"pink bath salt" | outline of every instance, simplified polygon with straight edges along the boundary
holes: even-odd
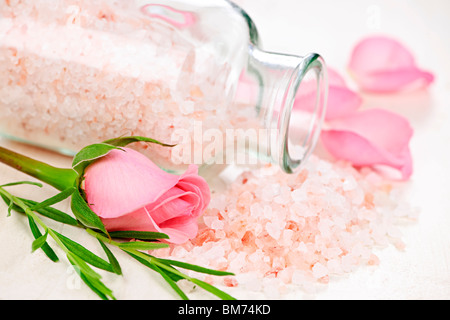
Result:
[[[368,261],[368,264],[373,266],[375,265],[379,265],[380,262],[378,257],[374,254],[371,254],[371,255]]]
[[[216,239],[214,230],[210,229],[204,229],[200,231],[195,239],[193,239],[192,243],[197,246],[201,246],[202,245],[206,242],[213,241]]]
[[[223,281],[225,286],[230,287],[234,287],[238,286],[238,282],[235,278],[231,277],[225,277]]]
[[[324,277],[328,275],[328,270],[325,266],[320,263],[316,263],[313,267],[312,270],[314,278],[319,279]]]
[[[286,291],[290,284],[309,292],[315,292],[315,284],[328,284],[336,276],[348,274],[365,265],[378,265],[379,261],[372,251],[378,244],[393,245],[402,248],[400,234],[394,233],[397,219],[414,216],[408,213],[410,206],[401,199],[401,185],[391,183],[370,168],[356,170],[350,163],[340,162],[332,163],[312,156],[299,173],[288,175],[271,166],[245,172],[228,185],[224,191],[213,193],[210,206],[199,221],[200,229],[197,237],[182,246],[185,250],[181,258],[187,262],[204,261],[209,268],[218,268],[236,273],[236,283],[233,277],[225,280],[215,279],[215,283],[241,287],[246,290],[261,291],[278,290],[274,296]],[[219,230],[212,230],[210,225],[220,217],[223,227]],[[290,196],[284,201],[275,201],[284,191],[289,190]],[[212,255],[210,250],[216,246],[220,247],[221,259],[217,259],[217,254]],[[171,251],[181,253],[179,246],[174,246]],[[406,213],[399,216],[398,210]]]

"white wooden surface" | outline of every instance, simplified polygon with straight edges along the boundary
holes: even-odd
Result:
[[[299,54],[315,51],[322,54],[330,65],[344,74],[352,46],[363,36],[376,33],[389,34],[402,40],[414,53],[420,66],[435,73],[437,80],[429,91],[400,96],[366,97],[367,106],[387,107],[409,118],[415,130],[415,135],[411,143],[415,172],[408,184],[407,200],[421,210],[418,222],[402,227],[406,249],[400,252],[392,246],[376,252],[380,259],[380,265],[376,267],[362,267],[348,276],[331,280],[329,284],[314,294],[296,293],[284,298],[305,299],[450,299],[450,116],[450,39],[448,35],[450,28],[450,2],[443,0],[346,0],[342,1],[322,0],[237,0],[239,4],[249,13],[258,27],[265,50]],[[15,214],[6,218],[7,208],[2,202],[0,208],[0,299],[96,299],[95,295],[80,282],[64,259],[56,264],[52,263],[40,252],[31,253],[31,238],[25,217]],[[175,299],[176,297],[158,276],[119,254],[125,276],[117,277],[103,273],[105,281],[113,289],[118,299]],[[53,153],[0,139],[0,145],[64,168],[70,165],[70,159]],[[22,186],[15,189],[16,194],[42,200],[54,193],[50,188],[39,189],[31,186]],[[0,164],[0,184],[30,178]],[[55,224],[55,228],[69,235],[73,234],[88,246],[96,243],[88,236],[81,236],[79,230]],[[250,295],[236,289],[228,291],[239,298],[251,298],[264,299],[263,295]],[[193,298],[210,298],[201,292],[195,292]],[[63,210],[69,210],[67,201],[58,205]]]

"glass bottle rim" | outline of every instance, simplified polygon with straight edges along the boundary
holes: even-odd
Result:
[[[293,173],[308,159],[317,144],[325,117],[327,100],[327,75],[325,63],[322,57],[315,53],[311,53],[303,58],[301,62],[295,70],[290,80],[289,89],[284,98],[284,106],[282,112],[278,135],[283,138],[280,144],[279,160],[279,164],[284,171],[288,173]],[[302,146],[304,149],[303,156],[299,158],[294,157],[289,146],[289,136],[291,131],[292,121],[292,115],[296,96],[301,85],[306,76],[309,72],[315,72],[317,87],[314,110],[311,113],[312,118],[309,124],[308,134],[304,141]]]

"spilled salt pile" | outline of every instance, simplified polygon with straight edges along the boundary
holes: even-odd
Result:
[[[414,219],[417,213],[400,200],[400,192],[396,186],[369,169],[357,170],[345,163],[331,163],[313,156],[298,174],[286,175],[272,165],[253,171],[244,172],[224,191],[213,195],[212,202],[201,220],[198,236],[184,245],[154,252],[157,256],[167,256],[212,268],[234,272],[236,277],[220,278],[206,276],[205,280],[232,287],[238,286],[244,290],[263,292],[275,297],[286,290],[290,284],[310,291],[316,283],[329,283],[329,276],[348,274],[362,265],[377,265],[379,261],[373,250],[379,246],[393,245],[400,249],[404,247],[397,223],[404,219]]]

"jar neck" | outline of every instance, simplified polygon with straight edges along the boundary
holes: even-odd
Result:
[[[259,135],[257,150],[249,150],[257,154],[258,158],[266,160],[279,165],[284,172],[291,173],[297,171],[315,148],[321,129],[325,113],[327,92],[327,80],[325,63],[319,55],[313,54],[303,57],[299,56],[265,52],[253,45],[249,45],[248,67],[241,75],[235,99],[235,103],[255,106],[261,128],[266,131],[267,135]]]

